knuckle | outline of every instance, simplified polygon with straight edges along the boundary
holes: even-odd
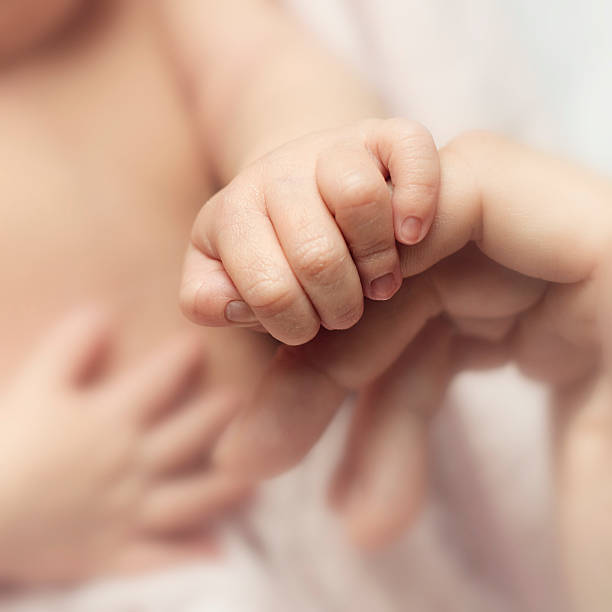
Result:
[[[197,288],[186,284],[183,284],[180,289],[179,296],[179,306],[182,313],[192,321],[196,321],[198,318],[198,313],[197,300],[196,298],[198,290]]]
[[[179,306],[184,315],[191,320],[198,323],[205,323],[211,318],[210,315],[214,307],[213,302],[213,297],[206,289],[206,283],[199,281],[190,281],[182,284],[179,295]]]
[[[394,130],[393,144],[389,161],[390,166],[397,165],[397,171],[403,171],[402,167],[409,170],[409,178],[402,181],[406,197],[424,198],[430,200],[436,198],[439,190],[440,176],[440,163],[438,151],[431,135],[426,129],[416,122],[402,122],[402,127]]]
[[[398,256],[395,245],[395,241],[386,237],[380,237],[367,240],[363,242],[352,245],[351,250],[354,257],[360,264],[388,261],[394,261]]]
[[[261,318],[272,318],[284,312],[292,307],[298,299],[295,291],[291,288],[289,284],[281,279],[265,276],[256,280],[242,292],[244,298],[247,302],[257,313]]]
[[[430,131],[422,124],[420,122],[400,117],[386,119],[386,127],[394,133],[400,135],[400,137],[407,137],[414,140],[432,141],[432,137]]]
[[[214,202],[214,216],[225,222],[233,220],[238,212],[243,208],[242,203],[244,199],[242,186],[236,178],[235,180],[223,189],[212,202]]]
[[[232,234],[235,228],[241,226],[241,213],[245,208],[240,202],[239,197],[232,186],[228,185],[205,204],[199,213],[191,235],[192,243],[201,250],[207,251],[209,249],[204,237],[210,233],[214,233],[218,239],[225,237],[228,232]]]
[[[439,183],[436,175],[430,174],[426,172],[414,173],[408,185],[396,188],[398,193],[395,197],[396,201],[400,196],[410,202],[418,203],[422,205],[430,205],[437,200],[439,193]]]
[[[299,276],[305,280],[325,285],[333,284],[343,274],[348,255],[345,249],[341,249],[331,243],[326,236],[320,235],[303,241],[296,250],[294,256],[294,264]]]
[[[339,206],[346,209],[359,208],[374,203],[383,202],[389,198],[389,193],[381,175],[379,181],[358,170],[351,170],[346,173],[340,178],[339,183],[340,196]]]
[[[500,137],[492,133],[482,130],[470,130],[460,134],[451,140],[445,147],[445,149],[456,150],[465,153],[467,153],[492,146],[499,142]]]
[[[353,327],[361,318],[364,312],[363,299],[358,300],[350,303],[334,314],[334,317],[328,328],[339,329],[347,329]]]
[[[291,331],[291,337],[283,340],[284,344],[291,346],[301,345],[311,341],[316,337],[319,331],[320,327],[319,321],[316,319],[310,319],[298,325],[294,325]]]
[[[244,171],[236,177],[227,185],[222,189],[205,205],[204,209],[209,206],[214,206],[214,216],[225,218],[232,220],[244,210],[249,210],[256,209],[263,199],[262,178],[262,171],[258,165]]]
[[[415,139],[405,136],[400,139],[397,144],[396,155],[400,156],[403,162],[411,166],[411,177],[416,173],[416,180],[433,179],[437,181],[439,172],[439,157],[438,152],[433,143]]]
[[[427,167],[437,166],[438,156],[437,148],[432,136],[428,130],[416,122],[408,122],[408,124],[393,130],[396,152],[409,161],[418,162]]]

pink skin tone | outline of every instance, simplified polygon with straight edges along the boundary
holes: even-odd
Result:
[[[576,609],[603,612],[608,609],[612,596],[608,569],[612,551],[612,532],[609,521],[609,509],[612,502],[612,489],[609,476],[612,455],[612,251],[609,251],[601,273],[602,296],[600,314],[604,357],[601,368],[594,371],[590,379],[569,389],[561,389],[556,398],[557,418],[555,431],[559,489],[559,519],[563,541],[568,578]]]
[[[401,283],[400,263],[396,243],[416,244],[425,236],[434,217],[439,179],[438,155],[433,140],[425,129],[409,120],[368,120],[347,128],[318,133],[293,141],[250,165],[202,208],[192,232],[192,242],[187,256],[181,298],[184,312],[197,323],[216,326],[231,323],[259,325],[285,344],[303,344],[316,336],[321,325],[330,330],[351,328],[363,315],[363,297],[387,301],[397,292]],[[392,191],[386,186],[385,178],[390,177]]]
[[[3,211],[3,261],[21,263],[2,270],[9,327],[2,330],[11,356],[21,353],[24,363],[56,311],[82,297],[110,300],[131,291],[122,308],[134,315],[120,331],[120,348],[110,360],[111,372],[127,372],[154,349],[149,344],[183,327],[171,314],[184,236],[198,205],[212,196],[214,185],[201,176],[203,167],[223,185],[256,166],[278,171],[277,152],[286,147],[292,164],[308,161],[313,182],[325,183],[325,169],[353,154],[363,161],[364,141],[358,128],[337,128],[382,113],[379,103],[364,86],[270,2],[262,0],[170,0],[157,3],[164,19],[132,2],[108,1],[95,19],[82,23],[86,36],[67,32],[41,58],[32,53],[22,71],[1,76],[2,159],[4,202],[19,198],[20,206]],[[417,247],[398,246],[401,276],[417,275],[388,302],[370,303],[356,328],[340,332],[323,332],[306,348],[281,349],[256,393],[255,403],[242,413],[214,455],[218,463],[259,476],[283,470],[309,450],[350,388],[363,390],[355,426],[331,496],[345,514],[355,540],[371,546],[390,539],[412,520],[424,485],[421,468],[427,421],[438,405],[445,378],[460,367],[498,363],[512,354],[525,369],[542,378],[581,379],[580,368],[598,352],[581,315],[590,313],[590,266],[597,270],[608,211],[609,184],[572,167],[486,137],[468,137],[442,150],[439,210],[427,237]],[[237,332],[232,335],[205,333],[205,344],[212,344],[211,377],[216,381],[231,381],[239,370],[246,389],[252,387],[267,364],[271,345]],[[44,2],[51,18],[41,30],[22,21],[22,31],[0,14],[0,26],[20,34],[0,52],[3,62],[62,28],[59,6],[69,19],[73,6]],[[322,132],[349,135],[349,150],[336,160],[339,144],[333,137],[306,155],[296,150]],[[389,245],[390,202],[379,189],[373,210],[388,220],[377,225]],[[374,160],[357,164],[379,184],[389,169],[375,153]],[[273,413],[279,431],[262,431],[270,447],[260,448],[258,422]],[[341,224],[333,196],[321,194],[319,213],[327,211]],[[345,242],[361,244],[369,238],[350,222]],[[362,287],[358,302],[370,287],[367,267],[355,265]],[[400,491],[387,485],[408,469],[413,476]],[[174,559],[173,547],[145,553],[146,558]],[[545,308],[563,313],[552,330],[546,328]],[[14,357],[0,369],[4,382],[16,374]],[[413,397],[412,411],[398,411],[398,398]],[[57,208],[77,201],[61,218],[72,222],[57,225]],[[443,312],[453,325],[425,324]],[[572,207],[579,202],[594,206],[592,216]],[[131,160],[127,174],[109,160]],[[603,480],[595,480],[582,498],[587,501]],[[142,557],[120,565],[127,570],[142,565]],[[311,333],[321,312],[305,321]],[[417,386],[435,375],[439,386]],[[35,294],[19,273],[26,279],[37,278]],[[5,5],[29,8],[37,0]],[[189,86],[184,98],[176,74]],[[37,315],[23,308],[33,302],[39,306]],[[522,235],[513,230],[513,221],[521,219]],[[61,242],[63,249],[51,262],[49,256]],[[140,76],[138,88],[130,89],[136,70]],[[370,418],[375,397],[380,415]],[[122,266],[108,266],[119,253]],[[480,248],[461,249],[473,239]],[[416,348],[421,359],[415,365],[411,351]],[[189,285],[197,282],[197,275],[185,275]],[[199,311],[182,299],[189,314]],[[113,235],[112,250],[102,237]],[[456,337],[457,328],[473,338]],[[421,219],[426,234],[430,219]],[[288,401],[296,410],[282,411]],[[18,163],[26,151],[28,164]]]
[[[50,0],[46,2],[39,0],[6,0],[0,7],[0,64],[7,62],[41,44],[51,38],[78,14],[83,5],[84,0]]]
[[[12,467],[0,475],[0,581],[29,585],[46,582],[82,580],[98,574],[134,572],[192,560],[217,551],[212,531],[218,520],[244,502],[250,487],[213,469],[206,457],[227,419],[259,377],[273,347],[269,339],[237,330],[205,330],[189,324],[179,313],[176,296],[185,241],[198,206],[214,191],[203,169],[207,165],[164,38],[160,36],[159,20],[146,2],[96,2],[67,29],[55,22],[26,54],[19,46],[3,57],[0,73],[0,171],[2,316],[0,323],[0,393],[5,416],[0,431],[2,465]],[[115,320],[108,330],[95,319],[84,325],[83,334],[112,339],[112,350],[100,352],[100,378],[93,377],[84,387],[62,377],[55,367],[63,365],[67,346],[80,343],[68,330],[61,345],[39,357],[44,339],[63,314],[80,304],[107,304]],[[136,422],[136,410],[153,410],[165,407],[155,424]],[[168,389],[167,401],[161,405],[147,394]],[[41,17],[55,5],[50,0],[38,0]],[[82,354],[78,350],[66,367],[77,367]],[[176,461],[175,471],[157,470]],[[24,9],[32,3],[10,5]]]
[[[441,151],[442,177],[437,219],[421,246],[401,249],[403,276],[412,277],[389,303],[370,303],[362,320],[354,328],[338,333],[323,333],[305,347],[282,347],[262,387],[261,405],[247,409],[254,419],[268,402],[272,411],[276,408],[265,394],[290,375],[295,376],[294,385],[303,373],[325,401],[314,405],[336,404],[348,389],[360,389],[383,373],[428,323],[443,313],[468,335],[490,341],[503,341],[512,331],[513,347],[522,368],[538,378],[554,382],[579,378],[597,359],[598,333],[593,325],[582,324],[571,308],[594,312],[597,294],[596,273],[609,239],[609,188],[608,182],[581,169],[487,134],[471,134],[460,138]],[[261,461],[291,465],[299,456],[294,440],[284,446],[281,440],[268,440],[280,455],[275,460],[263,452]],[[585,224],[583,212],[577,202],[587,201],[592,209],[583,239],[575,236],[574,227]],[[568,321],[547,331],[550,311],[568,311]],[[230,440],[239,429],[227,437],[217,456],[230,458]],[[320,434],[303,423],[299,439]],[[543,201],[542,191],[550,183],[557,188]],[[309,419],[312,412],[291,412]],[[536,169],[531,174],[523,170],[528,163]],[[572,240],[573,250],[560,247]],[[257,463],[249,462],[251,470],[257,471]],[[517,166],[516,176],[506,169]],[[531,219],[526,232],[524,218]],[[549,198],[556,206],[545,205]],[[322,384],[313,385],[313,377]],[[234,459],[241,464],[238,453]]]
[[[343,332],[323,332],[304,347],[281,347],[249,407],[234,421],[214,452],[218,464],[256,479],[284,471],[300,460],[314,444],[349,391],[361,391],[357,414],[344,457],[330,491],[331,501],[345,515],[351,535],[362,547],[376,547],[393,539],[413,521],[425,490],[424,471],[428,421],[438,408],[453,374],[465,368],[498,366],[511,358],[527,375],[550,384],[566,408],[557,410],[561,533],[573,595],[578,603],[591,602],[597,611],[609,603],[608,581],[592,568],[605,567],[612,554],[612,537],[604,510],[612,491],[607,481],[612,436],[604,421],[610,406],[609,379],[602,374],[602,339],[607,337],[599,316],[612,236],[612,183],[579,167],[482,132],[459,137],[440,152],[441,177],[437,217],[427,237],[416,247],[399,247],[403,277],[411,277],[390,302],[369,303],[359,324]],[[584,515],[596,516],[597,529]]]
[[[219,434],[238,407],[237,397],[208,389],[202,374],[202,353],[199,344],[189,337],[177,337],[132,368],[113,376],[104,371],[112,347],[113,331],[107,317],[92,309],[74,312],[47,334],[23,365],[11,384],[2,391],[2,425],[0,436],[4,469],[0,469],[0,574],[5,582],[20,584],[73,581],[93,574],[142,571],[215,553],[216,547],[212,522],[249,497],[250,486],[205,467],[207,456]]]

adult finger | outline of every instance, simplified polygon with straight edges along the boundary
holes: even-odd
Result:
[[[353,541],[366,548],[378,548],[396,537],[414,521],[421,506],[426,489],[426,460],[429,422],[442,403],[451,375],[449,358],[451,353],[452,331],[447,323],[436,321],[430,324],[392,366],[362,393],[358,403],[355,421],[345,456],[333,487],[335,506],[341,510]]]
[[[201,343],[189,335],[181,335],[173,339],[160,349],[145,358],[142,362],[120,374],[116,379],[110,382],[104,392],[108,394],[110,404],[124,410],[129,407],[137,423],[145,426],[155,423],[160,416],[186,399],[202,380],[204,360]]]
[[[281,347],[250,403],[224,433],[214,453],[215,462],[225,468],[238,471],[248,478],[264,477],[284,471],[302,458],[321,435],[350,391],[364,387],[389,367],[427,323],[440,312],[436,298],[425,279],[417,278],[407,284],[388,302],[368,302],[364,317],[354,328],[340,332],[322,332],[309,344],[295,348]]]
[[[612,486],[610,482],[610,470],[612,466],[612,394],[609,381],[602,377],[592,377],[589,381],[558,393],[554,412],[557,497],[564,572],[576,610],[604,611],[608,608],[612,593],[609,569],[612,558],[612,531],[609,518],[612,501]]]

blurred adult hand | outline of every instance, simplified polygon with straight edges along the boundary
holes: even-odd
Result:
[[[358,326],[343,332],[323,332],[305,347],[282,347],[256,394],[254,403],[233,423],[216,452],[217,463],[258,478],[283,471],[298,462],[314,444],[350,391],[360,392],[352,431],[332,489],[332,499],[345,514],[353,537],[364,546],[378,546],[393,537],[413,519],[424,488],[424,465],[428,422],[441,403],[449,381],[459,369],[494,366],[512,358],[527,375],[549,383],[553,389],[583,388],[601,365],[601,333],[597,321],[602,265],[606,262],[605,250],[612,241],[612,183],[572,164],[543,155],[489,134],[472,134],[459,138],[441,152],[442,184],[438,216],[429,236],[421,245],[401,251],[404,286],[390,302],[369,304]]]
[[[612,481],[609,476],[612,466],[612,363],[610,359],[612,348],[612,250],[608,258],[608,270],[605,275],[601,314],[600,318],[603,337],[604,355],[603,364],[581,383],[559,391],[555,399],[557,421],[556,437],[559,513],[565,565],[575,609],[591,612],[609,611],[612,600],[612,584],[610,570],[612,563],[612,526],[610,522],[610,511],[612,507]]]

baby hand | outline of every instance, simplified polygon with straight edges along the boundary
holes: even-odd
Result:
[[[374,300],[391,299],[402,283],[396,240],[407,245],[417,244],[427,235],[435,214],[439,184],[439,156],[430,134],[420,125],[401,119],[364,121],[346,128],[309,135],[289,143],[247,167],[202,208],[195,223],[185,265],[181,296],[183,312],[197,323],[214,326],[261,324],[272,336],[287,344],[301,344],[313,339],[322,324],[326,329],[345,329],[354,325],[363,313],[363,295]],[[390,178],[392,192],[386,185]]]
[[[201,347],[190,338],[178,338],[137,365],[117,375],[104,375],[103,367],[111,339],[108,326],[96,312],[86,312],[70,317],[44,340],[0,398],[1,422],[0,443],[0,579],[23,584],[78,580],[100,573],[131,572],[199,557],[214,548],[214,538],[205,528],[249,493],[249,487],[235,478],[216,472],[206,464],[207,454],[236,409],[237,401],[225,392],[197,392],[202,368]]]

